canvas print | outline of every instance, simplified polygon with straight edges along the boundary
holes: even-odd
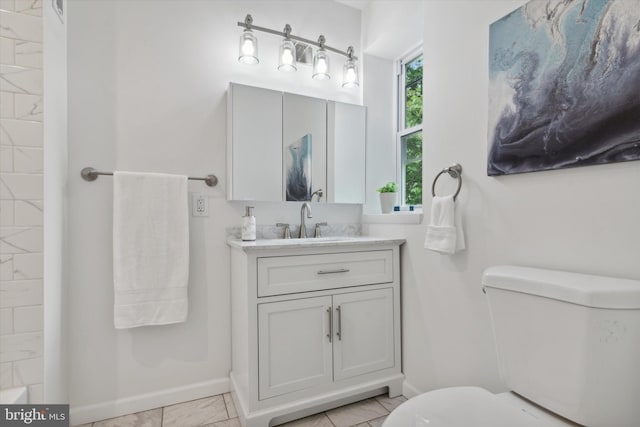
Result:
[[[307,134],[285,147],[285,175],[286,201],[306,201],[311,200],[312,192],[311,193],[312,184],[311,180],[312,160],[312,138],[311,134]]]
[[[640,160],[640,3],[636,0],[534,0],[490,25],[489,90],[489,119],[488,176],[635,160]]]

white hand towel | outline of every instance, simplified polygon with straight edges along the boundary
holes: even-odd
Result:
[[[444,254],[452,254],[465,249],[465,243],[464,234],[461,223],[461,216],[459,210],[455,208],[455,203],[452,195],[440,197],[437,196],[433,198],[431,213],[430,223],[427,228],[424,246],[426,248]]]
[[[187,176],[124,172],[114,172],[113,251],[114,261],[114,322],[117,329],[130,328],[147,325],[158,325],[182,322],[186,319],[188,310],[187,290],[189,258],[188,206]]]

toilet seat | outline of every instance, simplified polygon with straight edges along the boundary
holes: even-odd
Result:
[[[390,414],[382,427],[515,427],[553,427],[574,425],[568,422],[562,422],[557,418],[547,414],[543,414],[541,410],[528,410],[532,405],[522,400],[523,405],[516,405],[480,387],[452,387],[433,391],[419,395],[403,403]]]

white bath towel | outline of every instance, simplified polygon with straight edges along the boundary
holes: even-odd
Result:
[[[433,198],[431,213],[430,223],[427,228],[424,246],[426,248],[444,254],[452,254],[465,249],[465,243],[464,234],[461,223],[461,216],[458,208],[456,209],[454,200],[452,195],[440,197],[437,196]]]
[[[182,322],[186,319],[188,310],[187,290],[189,259],[188,205],[187,176],[124,172],[114,172],[113,244],[114,280],[114,322],[117,329],[130,328],[147,325],[158,325]]]

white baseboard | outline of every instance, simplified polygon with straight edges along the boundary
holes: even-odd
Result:
[[[407,398],[409,399],[423,393],[423,392],[414,386],[409,383],[405,380],[403,383],[403,395]]]
[[[72,426],[84,424],[156,408],[224,393],[229,392],[229,377],[191,384],[179,387],[107,401],[95,404],[80,406],[70,405],[70,420]]]

